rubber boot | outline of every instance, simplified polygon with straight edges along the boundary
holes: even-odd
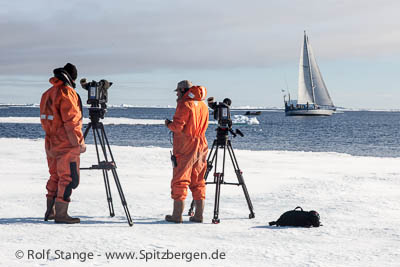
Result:
[[[55,213],[56,211],[55,218],[55,223],[59,223],[70,224],[80,223],[80,219],[78,218],[73,218],[68,215],[68,207],[69,203],[59,202],[55,202]]]
[[[54,220],[55,218],[55,199],[51,198],[47,198],[47,208],[44,219],[46,221],[50,220]],[[48,216],[46,219],[46,215],[48,214]]]
[[[203,213],[205,204],[205,200],[195,200],[195,212],[194,216],[193,216],[188,219],[192,222],[202,223],[203,221]]]
[[[174,200],[173,207],[173,211],[172,215],[166,215],[165,220],[169,222],[180,223],[182,223],[183,222],[182,215],[184,208],[184,201],[176,200]]]

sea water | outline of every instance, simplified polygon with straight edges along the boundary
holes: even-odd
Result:
[[[286,117],[282,110],[263,110],[259,116],[245,116],[245,110],[232,110],[233,129],[239,129],[243,132],[244,137],[239,136],[235,138],[231,135],[233,149],[252,150],[273,150],[331,152],[347,153],[358,156],[399,157],[400,153],[400,112],[356,111],[346,111],[334,114],[328,117]],[[147,108],[125,107],[112,107],[107,109],[106,118],[112,122],[112,118],[119,118],[142,119],[142,124],[129,123],[125,124],[108,124],[104,126],[111,145],[172,147],[170,131],[161,123],[165,118],[173,119],[175,108]],[[31,139],[44,138],[44,133],[39,122],[39,108],[26,106],[0,106],[0,117],[21,117],[22,121],[18,123],[0,123],[0,138],[26,138]],[[210,147],[216,136],[216,123],[210,114],[210,124],[206,134]],[[93,143],[93,136],[89,133],[86,143]],[[28,123],[33,117],[37,117],[37,123]],[[88,109],[84,107],[84,117],[88,118]]]

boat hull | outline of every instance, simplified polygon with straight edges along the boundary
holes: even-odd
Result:
[[[334,110],[328,109],[295,109],[291,110],[286,110],[285,112],[286,116],[330,116],[333,114]]]

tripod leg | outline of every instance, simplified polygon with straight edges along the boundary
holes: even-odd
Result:
[[[103,170],[103,179],[105,184],[106,194],[110,215],[112,217],[116,216],[115,215],[112,199],[111,191],[108,174],[108,170],[104,169]],[[96,150],[99,166],[101,163],[99,153],[97,145],[97,137],[98,139],[105,159],[107,162],[107,154],[105,148],[103,134],[101,135],[100,134],[97,127],[93,128],[93,132]],[[101,131],[103,131],[103,128],[100,128]]]
[[[213,167],[212,163],[213,163],[215,156],[215,152],[213,156],[213,152],[216,144],[216,140],[214,140],[213,144],[208,156],[207,161],[207,169],[204,178],[204,179],[206,182],[209,174],[209,173]],[[192,200],[188,214],[189,216],[193,216],[194,214],[193,209],[194,211],[194,200]],[[212,158],[210,162],[210,160],[211,156]]]
[[[194,212],[195,204],[194,200],[192,200],[190,206],[188,213],[188,216],[194,216]]]
[[[126,215],[129,226],[133,226],[133,222],[129,211],[125,197],[117,174],[116,169],[112,169],[112,171],[114,178],[115,183],[120,196],[123,207]]]
[[[108,171],[111,170],[115,181],[127,219],[130,226],[133,226],[133,223],[126,201],[116,170],[116,165],[112,153],[103,125],[100,121],[93,124],[91,121],[86,129],[84,135],[85,139],[90,129],[94,130],[93,131],[94,140],[97,158],[98,160],[98,166],[100,166],[95,169],[102,169],[105,186],[107,199],[108,204],[111,217],[115,216],[115,214],[112,200],[110,184],[109,180]],[[104,161],[101,161],[100,158],[98,146],[99,142],[104,157]],[[107,153],[109,153],[112,160],[111,163],[108,159]],[[98,132],[100,128],[100,133]]]
[[[111,217],[114,217],[115,215],[112,199],[111,191],[108,173],[109,169],[103,169],[103,175],[105,186],[107,199],[109,207]],[[101,124],[99,123],[98,125],[100,128],[101,135],[98,134],[99,139],[105,160],[107,162],[108,162],[107,151],[106,147],[105,136],[104,127],[102,123]]]
[[[241,185],[247,202],[250,212],[249,217],[250,219],[255,218],[255,215],[253,210],[253,206],[243,177],[242,172],[239,168],[238,163],[231,144],[230,140],[228,140],[228,151],[234,168],[239,184],[240,185]]]
[[[103,175],[105,187],[107,200],[109,208],[110,213],[110,217],[114,217],[115,216],[114,207],[113,207],[111,191],[108,174],[108,170],[104,169],[103,170]]]
[[[129,226],[133,226],[133,222],[128,208],[124,193],[123,192],[122,188],[116,169],[115,163],[112,154],[111,149],[103,126],[101,123],[101,128],[102,144],[103,152],[106,160],[108,163],[107,154],[107,147],[109,152],[112,159],[113,168],[111,168],[111,172],[112,172],[117,189],[120,196],[121,200],[127,219]],[[107,179],[108,181],[108,177],[107,175]]]
[[[107,136],[104,129],[104,126],[101,122],[101,129],[103,141],[104,144],[107,145],[108,150],[111,158],[112,162],[116,168],[116,164],[111,150]],[[106,160],[107,161],[108,161],[107,157]],[[106,150],[105,146],[104,149]]]
[[[215,156],[215,163],[214,180],[216,184],[215,198],[214,207],[214,215],[212,221],[213,224],[217,224],[220,223],[219,214],[220,193],[221,188],[221,184],[223,183],[224,176],[225,160],[226,148],[224,145],[223,163],[222,172],[217,174],[216,170],[217,170],[218,147],[217,145]]]
[[[216,142],[218,141],[214,140],[213,144],[207,159],[207,168],[204,179],[207,181],[207,180],[209,173],[213,167],[213,162],[215,158],[217,153],[216,153]],[[214,154],[212,153],[215,148],[215,152]],[[211,161],[210,159],[211,157]]]
[[[86,127],[83,137],[84,135],[84,139],[86,139],[88,133],[92,126],[92,123],[90,123],[92,122],[88,123],[87,129]]]

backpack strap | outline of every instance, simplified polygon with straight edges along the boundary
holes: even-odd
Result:
[[[293,210],[300,209],[302,211],[304,210],[299,206],[298,206]]]

